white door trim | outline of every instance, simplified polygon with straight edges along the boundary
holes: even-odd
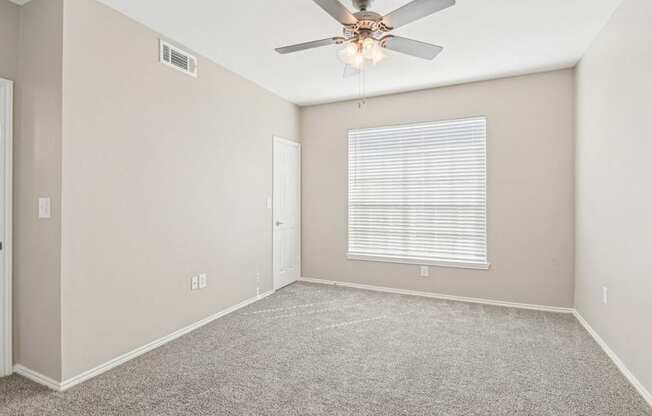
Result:
[[[13,82],[0,78],[0,99],[4,104],[4,110],[0,116],[1,126],[5,126],[0,132],[1,145],[4,151],[4,175],[0,171],[0,176],[4,176],[4,212],[0,212],[4,217],[4,235],[0,236],[2,242],[4,255],[4,269],[0,279],[0,293],[4,293],[4,297],[0,302],[0,318],[3,322],[0,322],[0,344],[0,377],[10,375],[13,371],[12,338],[12,211],[13,133]]]
[[[273,149],[272,153],[273,165],[272,179],[274,176],[275,165],[274,146],[278,143],[286,144],[297,147],[299,152],[299,173],[298,177],[299,185],[299,193],[298,198],[301,202],[301,177],[302,179],[301,170],[301,144],[297,142],[285,139],[278,136],[273,136]],[[276,216],[276,212],[273,210],[272,221],[272,266],[273,289],[277,290],[281,288],[281,286],[277,280],[275,261],[276,261],[275,250],[276,233],[277,227],[275,226]],[[301,222],[301,209],[300,209],[297,221],[298,225],[298,232],[301,239],[301,229],[302,231]],[[301,245],[299,245],[299,272],[297,277],[300,278],[302,274],[301,269],[301,265],[302,261],[301,256]],[[274,196],[275,189],[273,189],[273,208],[276,200]]]

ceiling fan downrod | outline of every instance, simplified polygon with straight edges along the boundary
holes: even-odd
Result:
[[[370,8],[373,1],[374,0],[352,0],[353,4],[353,6],[357,9],[361,11],[366,11]]]

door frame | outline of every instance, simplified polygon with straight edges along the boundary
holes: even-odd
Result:
[[[5,297],[0,301],[0,332],[0,344],[0,377],[9,375],[13,373],[12,336],[12,218],[12,194],[13,152],[13,81],[0,78],[0,99],[4,105],[0,115],[0,126],[5,126],[4,131],[0,128],[0,139],[4,154],[4,172],[0,172],[4,182],[4,212],[0,212],[4,219],[4,235],[0,236],[3,245],[2,249],[4,253],[4,269],[0,277],[0,286]]]
[[[300,243],[298,248],[299,250],[299,279],[302,274],[302,249],[301,245],[302,235],[302,171],[302,147],[300,143],[277,136],[273,136],[272,159],[272,245],[272,269],[273,289],[277,290],[281,288],[277,282],[276,267],[275,263],[276,261],[275,251],[276,247],[276,232],[277,227],[275,225],[276,218],[275,205],[276,200],[275,195],[276,191],[275,186],[275,171],[276,167],[275,158],[275,148],[279,143],[294,146],[298,149],[299,155],[298,189],[299,211],[297,222]]]

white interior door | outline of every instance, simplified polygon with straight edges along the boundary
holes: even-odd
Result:
[[[273,181],[274,185],[273,194],[273,252],[274,288],[278,289],[299,280],[301,272],[301,150],[300,144],[283,139],[274,137]]]
[[[13,83],[0,78],[0,377],[12,374],[12,353],[11,340],[12,330],[11,297],[12,293],[11,278],[11,195],[12,130]]]

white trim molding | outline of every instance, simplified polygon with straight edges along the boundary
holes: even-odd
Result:
[[[66,380],[59,382],[41,374],[18,364],[13,367],[14,372],[56,391],[62,392],[112,369],[174,340],[231,313],[258,301],[274,293],[274,290],[272,290],[246,300],[174,332],[124,354],[98,366]]]
[[[581,315],[578,311],[572,308],[567,308],[528,304],[498,301],[486,299],[464,297],[426,292],[383,287],[345,282],[341,282],[314,278],[303,277],[298,281],[318,284],[340,286],[365,290],[416,296],[438,299],[505,307],[559,313],[571,313],[591,336],[648,404],[652,407],[652,395],[631,372],[622,361]],[[61,392],[99,375],[135,358],[174,340],[217,319],[273,294],[273,290],[244,301],[170,334],[145,345],[85,372],[62,382],[59,382],[23,366],[18,364],[13,367],[14,372],[53,390]]]
[[[13,368],[13,372],[22,376],[32,381],[42,385],[56,391],[61,391],[61,383],[53,379],[30,369],[19,364],[16,364]]]
[[[574,309],[570,308],[540,305],[511,302],[451,295],[429,292],[401,289],[376,286],[346,282],[334,281],[306,277],[302,277],[300,281],[311,283],[341,286],[366,290],[407,295],[454,301],[481,304],[504,307],[542,311],[558,313],[573,313]]]
[[[299,281],[310,283],[340,286],[373,291],[417,296],[438,299],[505,307],[533,310],[548,312],[572,314],[603,350],[621,372],[648,404],[652,407],[652,395],[633,374],[616,354],[597,333],[580,314],[576,309],[559,307],[518,303],[457,296],[426,292],[383,287],[353,283],[327,280],[306,277],[302,277]]]
[[[427,260],[425,259],[419,260],[397,257],[381,256],[363,255],[347,253],[346,258],[352,260],[378,262],[384,262],[401,264],[424,265],[439,267],[471,269],[480,270],[489,270],[491,266],[491,263],[474,263],[464,262]]]
[[[0,165],[3,184],[3,199],[0,205],[0,210],[4,223],[3,232],[0,238],[4,266],[0,278],[0,377],[11,375],[13,365],[12,342],[12,218],[13,137],[13,82],[0,78],[0,99],[3,103],[4,110],[0,116],[0,135],[3,159]]]
[[[625,365],[623,361],[618,356],[598,334],[582,316],[576,309],[573,313],[575,317],[607,355],[626,378],[644,399],[652,408],[652,395]]]

